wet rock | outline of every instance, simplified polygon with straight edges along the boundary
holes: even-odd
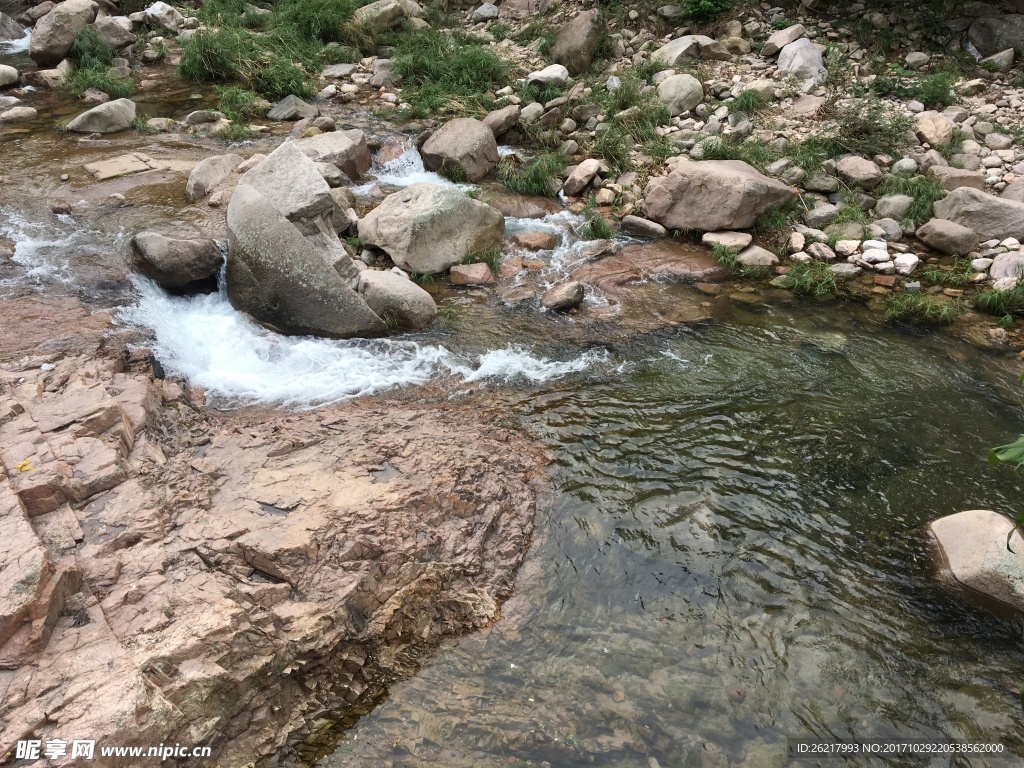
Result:
[[[295,121],[301,119],[311,119],[319,115],[319,108],[308,103],[296,95],[288,95],[275,104],[267,113],[267,118],[274,121]]]
[[[453,285],[487,285],[495,283],[495,278],[488,264],[481,262],[476,263],[453,265],[450,270],[450,280]]]
[[[241,164],[242,158],[234,153],[207,158],[198,163],[190,174],[186,186],[186,194],[190,201],[197,201],[209,194]]]
[[[122,131],[130,127],[135,117],[136,111],[136,104],[129,99],[118,99],[97,106],[83,113],[70,122],[67,127],[69,131],[81,133],[97,133],[104,134]]]
[[[652,54],[652,59],[668,68],[675,68],[687,60],[694,59],[728,61],[731,57],[730,53],[717,41],[709,37],[701,35],[685,35],[667,43]]]
[[[518,233],[513,239],[516,245],[531,251],[548,250],[554,249],[557,245],[558,239],[554,234],[547,232],[537,231]]]
[[[227,213],[229,244],[227,278],[229,299],[236,308],[247,313],[259,322],[283,333],[334,337],[373,336],[385,333],[388,327],[369,307],[332,265],[308,242],[281,211],[293,207],[277,199],[264,197],[256,187],[240,182],[229,203]],[[262,164],[245,176],[255,173],[269,163],[280,147]],[[295,150],[295,155],[312,164],[304,155]],[[317,173],[317,179],[327,191],[327,186]],[[328,189],[327,196],[330,207],[334,204]]]
[[[281,214],[291,221],[310,219],[330,213],[333,209],[334,201],[330,189],[313,162],[296,146],[297,142],[285,142],[258,164],[243,174],[238,185],[249,185],[274,205]]]
[[[600,39],[601,27],[598,10],[593,9],[580,13],[560,29],[550,51],[550,57],[567,68],[571,75],[579,75],[590,67]]]
[[[393,28],[401,24],[406,18],[421,18],[424,14],[423,8],[412,0],[377,0],[358,9],[353,16],[353,20],[358,24],[366,26],[374,30],[379,31]]]
[[[852,279],[862,274],[863,269],[855,264],[843,262],[830,264],[829,268],[837,279],[844,280]]]
[[[458,189],[429,183],[417,183],[390,195],[359,222],[358,231],[363,243],[385,250],[399,268],[423,274],[436,274],[464,261],[467,257],[500,247],[504,233],[504,218],[498,211],[484,203],[471,199]]]
[[[811,81],[815,83],[823,83],[827,78],[828,73],[824,66],[822,55],[813,42],[806,38],[802,38],[787,45],[781,49],[778,60],[778,71],[784,76],[792,76],[804,81]]]
[[[190,283],[214,278],[225,260],[213,240],[193,240],[173,239],[155,232],[140,232],[133,237],[131,243],[134,268],[164,288],[174,290],[186,288]]]
[[[358,290],[364,301],[379,316],[394,323],[403,330],[421,330],[429,327],[437,317],[438,311],[433,298],[422,288],[409,279],[389,271],[364,270],[359,274]]]
[[[679,74],[667,78],[658,85],[657,92],[659,101],[667,108],[671,116],[676,116],[690,111],[704,100],[704,90],[700,81],[688,74]]]
[[[522,195],[512,192],[501,185],[494,184],[484,187],[483,200],[506,216],[516,218],[543,218],[549,215],[559,213],[562,209],[555,201],[543,197]]]
[[[65,0],[56,6],[36,23],[31,39],[29,52],[32,59],[39,65],[56,65],[66,58],[80,30],[95,20],[99,6],[92,0]]]
[[[608,293],[617,293],[623,286],[655,278],[695,282],[706,282],[724,278],[729,275],[729,270],[721,265],[703,249],[670,240],[658,240],[653,243],[630,245],[620,251],[579,267],[571,274],[571,279],[588,284]]]
[[[962,187],[950,192],[947,197],[935,203],[933,207],[936,217],[949,220],[974,231],[983,239],[995,239],[1002,240],[1009,237],[1024,239],[1024,203],[993,196],[972,188]]]
[[[970,510],[941,518],[929,524],[928,529],[933,539],[936,562],[940,577],[947,583],[966,589],[971,593],[1019,610],[1024,610],[1024,539],[1019,532],[1013,532],[1013,521],[991,510]]]
[[[541,306],[551,311],[567,311],[578,307],[583,301],[585,297],[584,285],[579,282],[571,281],[553,287],[543,294],[540,301]]]
[[[432,135],[424,144],[420,151],[426,168],[433,171],[456,170],[469,182],[474,183],[483,179],[496,168],[499,159],[494,132],[480,121],[472,118],[457,118],[449,121]]]
[[[357,181],[371,168],[371,158],[363,131],[354,129],[352,130],[334,131],[294,141],[295,147],[305,155],[316,162],[330,163],[338,167],[353,181]]]
[[[745,229],[752,226],[758,216],[771,208],[788,203],[796,198],[796,193],[785,185],[760,173],[750,165],[740,161],[686,161],[677,163],[667,177],[653,179],[647,184],[644,203],[647,217],[670,229],[696,229],[702,231]]]
[[[785,46],[790,44],[803,37],[806,31],[805,27],[801,24],[796,24],[773,33],[766,41],[761,51],[761,56],[766,57],[774,56],[782,50]]]

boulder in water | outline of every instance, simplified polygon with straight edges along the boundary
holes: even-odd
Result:
[[[97,106],[83,113],[70,122],[67,126],[67,130],[82,133],[99,133],[104,134],[122,131],[130,127],[135,117],[136,111],[136,104],[129,99],[118,99]]]
[[[191,171],[186,186],[186,194],[191,201],[196,201],[209,194],[242,162],[242,158],[234,154],[213,156],[203,160]]]
[[[247,313],[259,322],[282,333],[342,338],[381,335],[387,331],[387,326],[338,272],[310,243],[271,201],[251,185],[240,183],[230,201],[227,213],[229,244],[227,271],[228,296],[233,306]]]
[[[429,183],[417,183],[390,195],[376,208],[367,214],[358,224],[358,234],[364,243],[384,250],[400,268],[422,274],[437,274],[465,261],[467,257],[500,247],[504,233],[504,218],[498,211],[484,203],[471,199],[457,188]]]
[[[178,290],[187,288],[190,284],[215,277],[224,261],[223,256],[213,240],[203,239],[191,240],[170,238],[155,232],[141,232],[134,236],[131,243],[132,248],[133,264],[138,271],[166,289]]]
[[[335,165],[353,181],[359,180],[371,167],[371,158],[363,131],[356,129],[351,130],[333,131],[294,141],[295,147],[315,162],[329,163]]]
[[[447,122],[426,141],[420,151],[427,170],[455,172],[463,177],[466,181],[474,183],[483,179],[496,168],[499,158],[494,133],[481,121],[471,118],[457,118]]]
[[[553,311],[567,311],[581,305],[585,297],[584,285],[577,281],[570,281],[553,287],[542,296],[540,302],[543,308]]]
[[[57,5],[37,22],[34,28],[30,44],[30,56],[39,65],[56,65],[67,57],[76,38],[81,29],[95,20],[99,6],[92,0],[66,0]]]
[[[359,274],[358,291],[369,307],[381,318],[392,321],[400,328],[406,330],[419,330],[427,328],[434,322],[438,313],[437,307],[432,297],[425,290],[408,278],[391,271],[379,271],[366,269]]]
[[[19,23],[0,11],[0,41],[21,40],[25,35],[25,30]]]

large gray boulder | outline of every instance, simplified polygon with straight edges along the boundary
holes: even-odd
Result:
[[[816,83],[823,83],[827,78],[828,72],[824,66],[822,54],[811,40],[807,38],[801,38],[781,48],[778,60],[778,72],[783,76],[792,76],[804,82],[810,80]]]
[[[371,158],[363,131],[356,129],[351,130],[333,131],[294,141],[295,147],[315,162],[329,163],[339,167],[353,182],[358,180],[371,168]]]
[[[652,54],[652,60],[663,65],[667,68],[673,68],[687,60],[695,59],[728,61],[732,55],[717,41],[709,37],[701,35],[686,35],[671,41],[660,48]]]
[[[99,6],[92,0],[66,0],[60,3],[38,21],[34,28],[31,40],[29,53],[31,58],[40,65],[56,65],[67,56],[80,30],[95,20]]]
[[[598,10],[592,9],[579,14],[560,29],[550,51],[551,59],[565,66],[572,75],[579,75],[590,67],[600,39],[601,29]]]
[[[496,168],[499,158],[496,141],[493,132],[481,121],[470,118],[458,118],[449,121],[431,136],[420,149],[425,168],[435,171],[458,169],[468,182],[476,182],[482,180]]]
[[[979,243],[979,237],[973,230],[951,221],[935,217],[916,229],[915,235],[918,239],[935,250],[948,254],[965,255],[976,249]]]
[[[389,271],[364,270],[359,274],[358,291],[369,307],[379,316],[392,321],[402,330],[419,330],[427,328],[434,322],[438,313],[437,307],[432,297],[425,290],[408,278]]]
[[[25,35],[25,30],[19,23],[9,16],[0,11],[0,41],[21,40]]]
[[[16,68],[6,65],[0,65],[0,89],[13,85],[19,84],[20,79],[20,74]]]
[[[690,111],[704,100],[704,91],[701,82],[693,76],[686,74],[680,74],[666,77],[658,86],[657,91],[658,99],[668,110],[673,117]]]
[[[762,174],[744,161],[679,161],[668,176],[653,179],[647,184],[644,203],[647,217],[670,229],[710,231],[745,229],[751,227],[760,215],[773,208],[794,201],[797,195],[791,188]]]
[[[413,17],[422,17],[424,13],[422,7],[412,0],[376,0],[376,1],[357,9],[352,17],[355,22],[376,31],[381,31],[395,27],[402,23],[405,19]]]
[[[994,196],[970,187],[961,187],[952,191],[943,199],[936,202],[933,208],[936,217],[949,220],[968,228],[978,234],[982,240],[993,239],[1001,240],[1011,237],[1024,240],[1024,203]]]
[[[194,282],[207,280],[215,276],[225,260],[213,240],[204,239],[190,240],[169,238],[156,232],[142,232],[135,235],[131,242],[133,267],[167,290],[182,289]]]
[[[1008,49],[1012,48],[1018,56],[1024,56],[1024,14],[1009,14],[1005,15],[980,17],[973,22],[968,31],[969,39],[983,56],[990,56]]]
[[[186,194],[190,201],[197,201],[209,194],[236,168],[242,163],[242,157],[233,154],[213,156],[200,161],[190,173],[186,186]]]
[[[106,134],[125,130],[131,126],[136,114],[136,104],[129,99],[118,99],[101,104],[85,112],[78,116],[68,124],[67,130],[81,133],[95,133]]]
[[[243,174],[239,181],[239,186],[246,185],[253,188],[273,204],[279,212],[289,220],[294,222],[332,214],[335,204],[330,188],[313,161],[298,149],[295,142],[285,142],[254,167]]]
[[[363,243],[382,248],[400,268],[422,274],[436,274],[464,261],[467,257],[500,247],[504,233],[504,219],[500,212],[484,203],[471,199],[457,188],[427,183],[417,183],[390,195],[376,208],[367,214],[358,224],[358,233]]]
[[[239,184],[228,205],[227,216],[229,247],[227,266],[227,289],[231,304],[266,326],[283,333],[341,338],[383,335],[387,330],[386,324],[349,285],[349,281],[339,274],[267,197],[248,184]]]
[[[928,529],[933,539],[937,573],[944,582],[965,592],[968,597],[983,598],[1024,612],[1024,539],[1019,532],[1013,532],[1014,525],[1012,520],[991,510],[970,510],[941,518],[929,524]]]
[[[114,50],[119,50],[136,41],[137,37],[131,30],[131,22],[126,16],[118,17],[104,16],[96,19],[94,26],[102,39]]]

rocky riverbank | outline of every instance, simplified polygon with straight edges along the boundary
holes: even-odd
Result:
[[[746,305],[793,293],[861,301],[898,322],[953,325],[964,337],[1006,353],[1023,350],[1023,118],[1018,9],[968,3],[934,29],[903,5],[882,13],[855,4],[833,19],[813,3],[738,6],[712,23],[693,21],[675,6],[636,10],[507,1],[448,14],[404,0],[365,4],[309,50],[278,60],[271,33],[294,43],[280,8],[211,3],[198,7],[65,0],[38,4],[0,20],[0,86],[2,311],[0,456],[6,537],[0,685],[5,692],[1,753],[21,739],[100,734],[112,743],[209,743],[224,763],[284,763],[374,701],[383,682],[409,672],[440,639],[494,621],[530,540],[539,457],[525,438],[495,427],[484,405],[355,404],[310,412],[218,411],[230,396],[189,383],[178,354],[159,357],[160,330],[110,325],[113,311],[137,299],[132,275],[151,279],[162,297],[220,295],[270,333],[336,339],[396,336],[454,326],[466,303],[486,304],[538,331],[587,345],[710,318],[727,302]],[[278,68],[242,67],[256,49]],[[320,396],[272,401],[308,405],[330,401]],[[36,258],[46,247],[62,253],[55,263]]]

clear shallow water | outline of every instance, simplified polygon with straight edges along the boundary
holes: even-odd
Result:
[[[1012,512],[1024,502],[1017,477],[1008,470],[987,468],[986,449],[1024,431],[1024,412],[1012,373],[951,343],[862,327],[833,310],[736,313],[701,332],[675,331],[612,350],[615,376],[604,370],[528,393],[495,393],[524,414],[525,426],[555,450],[552,493],[542,504],[535,545],[501,621],[444,649],[418,676],[392,687],[388,700],[361,721],[322,766],[486,766],[549,762],[553,766],[670,766],[780,766],[785,736],[931,737],[1000,742],[1016,757],[953,765],[1019,765],[1024,754],[1024,722],[1016,691],[1024,680],[1021,628],[974,610],[935,589],[920,526],[934,517],[977,506]],[[945,761],[828,762],[823,765],[950,765]]]

